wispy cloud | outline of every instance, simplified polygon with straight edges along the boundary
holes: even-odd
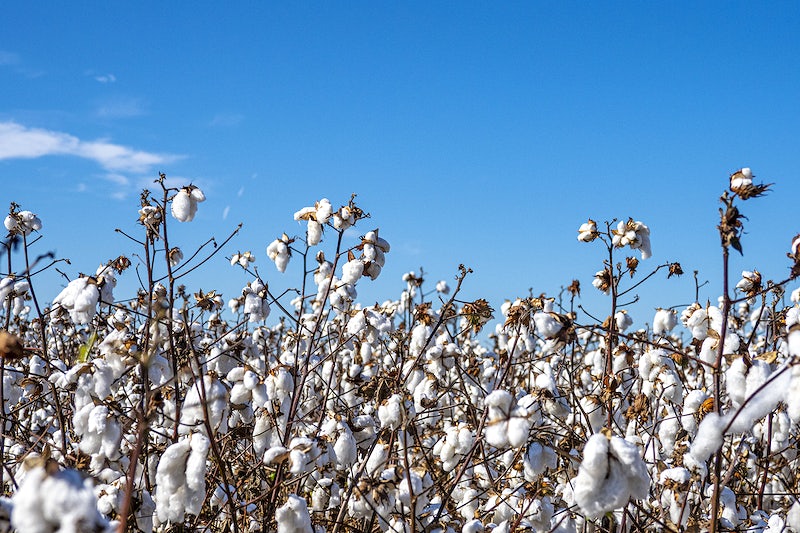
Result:
[[[108,73],[110,74],[97,75],[93,78],[100,83],[106,84],[107,83],[113,83],[117,81],[116,75]]]
[[[244,120],[244,116],[240,114],[230,113],[218,113],[213,117],[209,123],[210,126],[215,127],[231,127],[235,126],[239,124]]]
[[[115,98],[104,101],[97,106],[95,110],[95,116],[102,118],[107,118],[111,119],[118,118],[128,118],[146,115],[148,111],[147,103],[140,98],[120,97]]]
[[[85,141],[66,133],[37,128],[30,128],[11,121],[0,122],[0,160],[11,159],[32,159],[46,156],[69,155],[94,161],[112,174],[125,172],[138,173],[148,173],[154,166],[170,163],[182,157],[177,155],[148,152],[103,140]]]
[[[44,75],[44,71],[23,65],[21,57],[17,53],[4,50],[0,50],[0,67],[9,67],[15,72],[29,78],[37,78]]]
[[[11,52],[0,50],[0,66],[6,66],[15,65],[19,64],[20,58],[18,54]]]

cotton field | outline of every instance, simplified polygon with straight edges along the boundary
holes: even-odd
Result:
[[[3,494],[0,509],[5,525],[20,532],[188,531],[506,533],[524,531],[800,531],[800,465],[797,448],[800,418],[800,290],[793,281],[800,273],[800,237],[787,236],[787,280],[765,280],[758,271],[728,272],[728,253],[741,253],[747,205],[768,191],[746,167],[731,175],[721,202],[719,230],[725,277],[717,281],[719,300],[663,309],[634,321],[620,301],[651,276],[681,276],[680,263],[651,264],[650,230],[646,223],[623,216],[611,222],[575,221],[578,240],[607,254],[589,288],[575,282],[560,294],[513,299],[494,310],[486,300],[463,301],[459,295],[471,272],[462,265],[448,284],[411,271],[402,278],[406,289],[376,305],[360,305],[357,287],[379,277],[386,261],[392,261],[391,236],[375,230],[354,197],[342,206],[323,198],[298,209],[299,236],[273,229],[278,237],[249,251],[183,249],[169,238],[172,224],[190,224],[206,196],[195,185],[169,189],[163,175],[139,200],[138,225],[125,231],[142,246],[136,258],[120,256],[67,283],[61,294],[39,294],[36,275],[56,264],[32,260],[42,252],[32,240],[54,222],[12,202],[7,218],[0,295],[0,395],[2,399]],[[226,301],[209,287],[183,287],[180,274],[221,253],[251,277],[239,295]],[[606,293],[607,314],[596,321],[578,312],[580,290]],[[275,295],[268,284],[296,260],[306,267],[294,290]],[[142,286],[137,294],[116,294],[116,283],[137,260]],[[362,236],[355,247],[344,248],[342,235],[352,227]]]

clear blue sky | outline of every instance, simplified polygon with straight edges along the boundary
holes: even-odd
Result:
[[[678,281],[658,281],[640,292],[644,304],[632,313],[639,323],[652,318],[651,308],[691,302],[694,291],[691,270],[715,284],[702,290],[701,299],[717,296],[720,267],[716,202],[731,172],[748,165],[760,180],[777,183],[770,195],[742,206],[749,219],[743,259],[735,259],[734,270],[757,267],[769,278],[784,277],[789,266],[785,254],[800,225],[796,217],[800,186],[800,4],[793,2],[597,2],[460,2],[190,3],[11,2],[0,9],[0,181],[4,205],[13,200],[40,215],[45,229],[36,249],[72,259],[67,274],[93,271],[102,260],[135,250],[114,228],[136,231],[137,193],[162,171],[181,182],[199,184],[208,196],[193,223],[172,227],[185,250],[212,235],[221,238],[242,221],[245,228],[225,252],[252,250],[265,280],[275,289],[297,282],[297,272],[280,275],[266,258],[265,246],[282,232],[301,235],[304,229],[291,219],[294,211],[326,196],[338,207],[354,192],[373,218],[361,226],[362,233],[376,226],[393,246],[381,279],[359,289],[366,302],[398,296],[403,272],[423,266],[432,280],[453,278],[460,261],[476,271],[466,285],[465,298],[486,297],[497,309],[504,299],[539,292],[555,293],[574,278],[582,280],[585,304],[601,316],[607,307],[590,282],[603,257],[600,247],[576,242],[576,228],[590,216],[598,221],[631,217],[649,224],[654,256],[640,267],[680,260],[688,274]],[[237,296],[247,277],[220,258],[190,282],[190,289],[219,289],[226,297]],[[45,300],[55,296],[60,282],[55,276],[41,280]]]

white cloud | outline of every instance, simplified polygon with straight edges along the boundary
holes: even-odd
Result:
[[[226,220],[229,214],[230,210],[230,206],[229,205],[225,207],[222,214],[222,219],[225,220]]]
[[[20,59],[18,54],[2,50],[0,50],[0,66],[9,65],[15,65],[19,63]]]
[[[148,113],[147,109],[147,105],[141,98],[117,97],[100,103],[95,110],[96,117],[112,119],[117,118],[128,118],[146,115]]]
[[[110,173],[100,177],[103,179],[117,185],[123,186],[127,186],[131,181],[125,176],[121,174],[115,173]]]
[[[110,74],[99,75],[95,76],[94,79],[99,82],[104,84],[108,83],[112,83],[116,82],[117,79],[115,75],[108,73]]]
[[[126,172],[139,173],[148,173],[155,165],[161,165],[180,159],[178,155],[152,153],[135,149],[103,140],[91,141],[83,141],[76,137],[66,133],[37,128],[29,128],[11,121],[0,122],[0,160],[11,159],[30,159],[55,155],[69,155],[91,160],[112,173]]]
[[[209,123],[210,126],[217,127],[230,127],[235,126],[239,124],[244,120],[244,116],[240,114],[226,113],[217,113],[212,119]]]

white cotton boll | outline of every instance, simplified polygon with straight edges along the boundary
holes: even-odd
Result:
[[[364,311],[358,310],[355,315],[348,320],[346,329],[349,335],[358,335],[366,326],[366,317]]]
[[[480,519],[474,519],[468,520],[470,521],[465,522],[462,528],[462,533],[484,533],[484,526]]]
[[[321,224],[326,224],[331,217],[333,210],[330,201],[326,198],[322,198],[316,205],[315,216],[316,220]]]
[[[743,358],[739,357],[733,361],[725,373],[725,378],[726,388],[734,408],[738,408],[745,401],[747,394],[747,369]]]
[[[584,448],[584,457],[579,468],[578,476],[572,481],[574,500],[584,513],[592,519],[610,511],[621,508],[632,498],[640,499],[647,496],[650,481],[646,466],[642,460],[637,446],[619,437],[608,438],[600,432],[590,437]]]
[[[508,443],[513,447],[519,447],[523,445],[527,442],[531,427],[531,422],[528,418],[515,417],[511,417],[508,422],[507,429],[507,433]]]
[[[205,391],[205,410],[203,406],[203,390],[198,379],[186,394],[182,411],[179,432],[183,434],[190,433],[195,427],[199,427],[205,433],[204,419],[206,409],[208,412],[209,423],[213,431],[226,431],[226,415],[229,399],[227,390],[220,380],[209,375],[202,377]]]
[[[36,467],[27,472],[11,500],[13,506],[11,512],[11,525],[20,533],[48,533],[52,531],[65,533],[81,531],[100,531],[109,526],[108,522],[98,511],[93,481],[75,470],[63,470],[50,474],[41,467]]]
[[[633,323],[633,319],[628,314],[626,310],[622,310],[615,314],[615,320],[618,331],[623,332],[630,327]]]
[[[287,502],[276,510],[275,517],[277,524],[277,533],[314,533],[311,522],[306,500],[294,494],[290,494],[287,499]]]
[[[18,212],[15,216],[10,214],[5,219],[4,224],[7,230],[13,234],[21,234],[27,236],[33,231],[39,231],[42,227],[41,221],[36,214],[26,210]]]
[[[290,251],[287,243],[280,239],[276,239],[267,246],[266,252],[270,260],[276,263],[276,268],[281,272],[285,272],[286,267],[288,264],[290,256]]]
[[[323,230],[322,224],[315,220],[309,219],[307,226],[307,242],[308,246],[314,246],[318,245],[321,240],[322,236]]]
[[[693,337],[699,340],[705,340],[708,334],[709,318],[707,310],[698,306],[697,308],[690,307],[684,312],[686,317],[684,324],[687,328],[691,330]]]
[[[663,419],[658,429],[658,435],[662,448],[662,452],[663,456],[670,456],[674,449],[678,432],[680,429],[680,423],[677,417],[672,416],[667,418]]]
[[[728,420],[724,417],[720,417],[716,412],[711,412],[704,417],[693,440],[690,453],[699,461],[705,461],[722,446],[724,436],[723,432]]]
[[[790,368],[791,375],[789,385],[786,396],[787,408],[787,413],[793,422],[798,423],[800,422],[800,365],[795,365]]]
[[[188,489],[185,485],[186,477],[185,478],[186,461],[191,449],[189,439],[183,439],[169,446],[160,457],[156,474],[156,491],[155,496],[157,516],[162,523],[170,522],[175,523],[182,522],[185,516]]]
[[[590,242],[594,240],[598,235],[596,224],[596,222],[590,219],[585,223],[584,223],[579,227],[577,240],[584,242]]]
[[[656,335],[665,335],[677,325],[677,315],[675,310],[658,308],[653,320],[653,333]]]
[[[315,207],[305,207],[295,212],[293,217],[295,221],[309,220],[312,213],[315,213]]]
[[[173,217],[182,222],[192,221],[196,213],[197,206],[197,202],[184,187],[175,196],[172,201],[171,210]]]
[[[310,472],[315,467],[315,462],[320,455],[320,450],[312,439],[305,437],[296,437],[290,442],[289,447],[290,473],[299,474]]]
[[[387,427],[391,429],[396,429],[400,427],[403,417],[403,405],[402,407],[403,399],[399,394],[393,394],[390,398],[384,400],[378,408],[378,416],[382,427]]]
[[[334,444],[334,451],[336,455],[337,465],[337,469],[344,469],[354,464],[357,458],[357,448],[355,439],[351,431],[341,423],[339,423],[342,429]]]
[[[342,268],[342,277],[341,279],[342,283],[349,285],[355,285],[362,275],[364,270],[364,263],[360,260],[354,259],[344,264]]]
[[[246,389],[251,391],[257,387],[260,383],[260,379],[258,375],[251,370],[246,370],[242,376],[242,380],[243,384]]]
[[[449,294],[450,290],[450,289],[446,281],[442,280],[441,280],[437,282],[435,289],[438,292],[445,295]]]
[[[336,229],[340,231],[345,230],[350,227],[355,223],[355,217],[351,209],[347,206],[343,206],[339,211],[333,214],[333,224]]]
[[[788,511],[786,517],[786,524],[790,529],[792,531],[796,533],[800,532],[800,501],[796,500],[792,505]]]
[[[191,450],[186,463],[185,484],[187,489],[186,512],[197,516],[200,512],[205,496],[205,481],[206,461],[208,452],[210,445],[210,441],[203,435],[198,433],[191,436],[190,446]]]
[[[71,320],[77,324],[88,324],[93,318],[96,313],[96,306],[99,300],[100,294],[96,284],[90,282],[90,278],[86,277],[80,277],[71,281],[52,302],[54,308],[61,307],[65,309],[69,312]]]
[[[265,451],[262,459],[263,463],[268,465],[280,462],[285,458],[289,452],[289,449],[283,446],[278,445],[272,447]],[[255,451],[258,453],[258,450]]]
[[[564,326],[555,318],[554,314],[547,312],[536,312],[533,317],[536,329],[543,338],[547,339],[554,338],[561,330]]]

